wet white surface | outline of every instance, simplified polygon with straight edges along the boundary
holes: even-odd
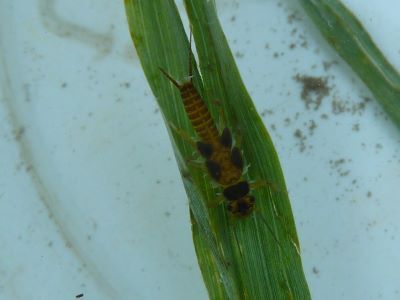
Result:
[[[0,151],[2,158],[0,165],[0,299],[71,299],[84,292],[84,299],[207,299],[192,244],[187,202],[160,113],[143,74],[129,36],[122,3],[110,1],[6,1],[0,2]],[[278,151],[287,181],[302,248],[305,271],[314,299],[400,299],[399,279],[399,224],[400,134],[363,85],[320,36],[299,6],[290,1],[269,1],[253,0],[242,3],[225,0],[218,3],[220,17],[245,82],[272,136]],[[396,14],[400,5],[397,1],[373,1],[345,1],[363,22],[393,64],[400,68],[400,23]],[[305,105],[301,98],[302,83],[295,79],[296,75],[322,77],[329,90],[329,95],[323,96],[319,107]],[[316,94],[310,93],[308,100],[315,100]]]

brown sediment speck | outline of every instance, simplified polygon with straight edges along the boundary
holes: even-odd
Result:
[[[348,159],[340,158],[341,159],[334,160],[330,160],[329,163],[331,166],[331,168],[336,170],[337,174],[341,177],[345,177],[349,175],[350,174],[350,170],[344,168],[346,162],[350,162],[351,160],[352,159]]]
[[[329,118],[327,114],[323,114],[319,117],[321,117],[321,119],[326,120]]]
[[[334,60],[329,62],[328,61],[324,61],[323,63],[323,67],[325,71],[328,71],[333,65],[337,65],[338,63],[338,61]]]
[[[274,113],[274,111],[269,109],[265,109],[260,113],[262,117],[266,116],[267,115],[273,115]]]
[[[309,131],[309,134],[312,135],[313,135],[314,132],[317,127],[317,125],[314,120],[310,120],[309,123],[308,127]]]
[[[15,140],[19,141],[21,139],[25,132],[25,127],[22,126],[18,128],[14,134],[14,136]]]
[[[236,53],[235,51],[235,56],[236,58],[240,58],[244,57],[244,54],[242,52],[238,51]]]
[[[307,109],[312,109],[317,110],[320,106],[324,97],[329,95],[330,89],[327,84],[327,78],[304,75],[297,74],[294,79],[302,84],[303,89],[302,87],[301,98],[305,104]]]
[[[303,133],[300,129],[296,129],[294,133],[295,138],[299,139],[298,140],[299,151],[303,153],[306,148],[305,142],[306,138]]]
[[[355,103],[348,100],[344,100],[334,99],[331,104],[332,108],[332,113],[336,115],[344,113],[348,113],[354,115],[360,115],[364,112],[367,105],[367,104],[371,99],[367,97],[363,97],[361,101]]]
[[[128,82],[124,82],[119,85],[122,87],[129,88],[130,87],[130,83]]]
[[[352,130],[355,131],[359,131],[360,129],[360,124],[358,123],[354,124],[353,123]]]
[[[292,14],[288,15],[287,20],[289,24],[293,24],[294,21],[302,21],[302,18],[299,16],[298,11],[294,11]]]

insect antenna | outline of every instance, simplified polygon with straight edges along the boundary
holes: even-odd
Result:
[[[190,82],[192,82],[193,74],[193,68],[192,63],[193,55],[191,50],[192,48],[192,27],[190,26],[189,43],[189,57],[188,61],[189,63],[188,74]]]
[[[192,29],[190,26],[189,48],[189,60],[188,58],[189,64],[188,70],[189,74],[189,81],[192,82],[193,75],[192,56],[193,56],[191,51],[192,37]],[[159,70],[175,85],[178,89],[181,89],[183,85],[181,84],[177,81],[169,74],[166,71],[160,67],[159,66]]]
[[[174,84],[178,89],[181,89],[182,85],[173,78],[172,77],[172,76],[168,74],[165,70],[160,67],[159,66],[159,70]]]

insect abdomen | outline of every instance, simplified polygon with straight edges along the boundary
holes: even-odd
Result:
[[[191,83],[183,85],[180,89],[183,102],[184,106],[190,120],[194,128],[201,140],[207,143],[213,142],[218,140],[219,136],[218,131],[208,109],[195,88]]]

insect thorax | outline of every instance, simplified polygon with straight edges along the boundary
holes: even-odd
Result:
[[[219,168],[219,172],[218,176],[212,176],[216,174],[210,174],[220,185],[224,186],[228,186],[233,184],[237,182],[241,179],[242,174],[242,170],[233,164],[231,160],[231,150],[227,148],[221,147],[218,143],[212,146],[216,148],[212,154],[209,161],[213,161]]]

